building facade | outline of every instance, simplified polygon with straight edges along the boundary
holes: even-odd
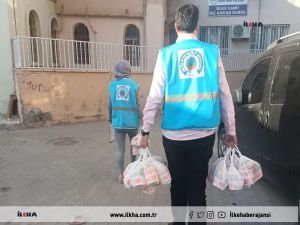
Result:
[[[174,28],[174,15],[177,7],[182,4],[189,3],[197,5],[200,11],[199,19],[198,34],[199,39],[204,41],[218,44],[222,51],[221,53],[226,55],[230,52],[236,52],[244,50],[257,51],[266,49],[269,44],[282,36],[295,32],[300,30],[300,21],[295,19],[300,13],[300,0],[275,0],[271,1],[265,0],[243,0],[239,1],[229,0],[168,0],[168,14],[167,12],[168,36],[167,38],[171,44],[176,40],[176,36]]]
[[[227,70],[234,70],[245,69],[244,62],[250,62],[254,59],[248,60],[246,56],[243,62],[239,62],[240,67],[235,67],[229,64],[238,58],[226,57],[232,53],[241,52],[254,54],[252,58],[267,48],[270,43],[282,36],[300,30],[300,21],[293,19],[300,13],[299,0],[242,0],[238,1],[234,0],[113,0],[109,1],[85,0],[6,0],[9,7],[10,38],[20,36],[31,37],[38,37],[65,40],[79,41],[71,46],[66,42],[54,40],[44,40],[36,39],[23,41],[23,53],[27,50],[34,62],[23,60],[23,64],[27,64],[31,67],[41,63],[43,57],[47,63],[55,66],[61,66],[66,62],[66,58],[71,58],[72,63],[67,68],[77,68],[84,64],[87,68],[94,68],[99,60],[105,56],[112,61],[116,60],[114,56],[122,54],[123,58],[127,59],[136,67],[145,67],[145,61],[152,66],[156,51],[147,59],[143,58],[145,54],[150,55],[149,50],[144,48],[158,48],[175,42],[176,36],[174,25],[174,16],[177,7],[186,3],[193,3],[199,7],[200,13],[198,32],[199,39],[203,41],[218,44],[222,56],[227,58],[225,65]],[[99,54],[96,45],[107,50],[101,50],[101,57],[94,57]],[[94,43],[109,43],[115,46],[108,47]]]
[[[11,0],[5,0],[9,6],[9,11],[10,31],[11,37],[20,36],[35,36],[47,38],[58,38],[70,40],[75,40],[76,28],[84,33],[83,29],[86,29],[85,36],[87,41],[121,44],[131,44],[155,47],[162,47],[164,38],[164,27],[166,19],[166,0],[112,0],[110,1],[98,0]],[[81,39],[84,37],[76,37]]]
[[[164,29],[166,18],[166,0],[113,0],[109,1],[97,0],[1,0],[1,11],[5,18],[1,22],[1,31],[6,34],[1,36],[1,58],[6,67],[1,67],[1,74],[0,109],[2,113],[6,113],[8,105],[8,99],[11,94],[19,95],[16,90],[20,90],[19,103],[19,108],[26,113],[33,107],[41,108],[45,111],[51,111],[51,107],[45,105],[55,102],[53,96],[42,96],[40,100],[32,100],[38,96],[28,91],[48,92],[53,85],[50,80],[34,82],[28,78],[28,74],[39,73],[43,70],[53,71],[60,69],[69,72],[75,71],[80,72],[88,72],[95,71],[110,72],[114,62],[122,57],[129,60],[135,70],[150,71],[146,66],[154,63],[157,49],[163,46],[164,38]],[[71,114],[57,112],[59,120]],[[13,52],[14,67],[12,61],[7,62],[11,52]],[[34,72],[26,73],[26,77],[24,70],[35,70]],[[153,56],[145,58],[146,54]],[[63,91],[57,89],[58,94]],[[12,68],[16,69],[14,74]],[[151,48],[154,49],[151,55]],[[57,94],[56,99],[61,95]],[[22,97],[26,96],[27,101]],[[77,83],[82,84],[82,80]],[[12,39],[12,45],[9,44]]]
[[[218,44],[226,71],[239,71],[247,69],[258,54],[264,50],[273,41],[284,35],[300,30],[300,21],[296,19],[300,12],[300,0],[148,0],[2,0],[0,9],[3,18],[0,22],[1,35],[0,54],[2,66],[0,76],[0,112],[5,113],[8,107],[8,99],[11,94],[17,94],[20,116],[28,114],[33,108],[37,108],[44,112],[49,112],[54,121],[66,121],[88,117],[97,118],[105,118],[108,94],[107,84],[112,77],[111,72],[113,64],[120,59],[128,59],[132,65],[135,78],[141,83],[142,96],[145,101],[150,86],[151,76],[156,59],[158,49],[176,41],[176,35],[174,25],[174,16],[177,7],[186,3],[192,3],[198,6],[200,11],[198,34],[200,40]]]

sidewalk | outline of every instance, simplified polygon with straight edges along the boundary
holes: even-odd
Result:
[[[19,125],[20,123],[20,119],[17,117],[12,118],[14,119],[7,119],[4,114],[1,114],[0,112],[0,129],[5,129],[10,126]]]
[[[57,126],[46,128],[7,131],[0,129],[0,201],[2,206],[16,206],[20,205],[37,206],[166,206],[170,205],[169,186],[159,187],[154,195],[143,194],[140,190],[128,189],[117,183],[117,175],[115,171],[115,143],[109,145],[108,128],[108,122],[100,121],[101,122],[83,123]],[[261,180],[250,189],[239,191],[221,191],[208,184],[207,193],[207,201],[209,206],[232,206],[236,205],[247,206],[251,205],[256,206],[276,206],[293,205],[289,199],[284,196],[266,181]],[[165,157],[161,142],[161,135],[158,118],[151,135],[151,149],[153,154]],[[129,155],[127,150],[126,159],[126,165],[129,161]],[[216,159],[216,150],[211,161]]]

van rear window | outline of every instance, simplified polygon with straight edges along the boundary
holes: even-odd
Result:
[[[299,98],[300,92],[300,52],[293,52],[291,53],[284,54],[280,56],[274,76],[272,84],[270,100],[271,104],[291,104],[299,107],[300,102]]]

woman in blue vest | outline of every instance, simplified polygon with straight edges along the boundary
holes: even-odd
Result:
[[[123,183],[124,158],[125,146],[125,142],[126,134],[129,136],[130,140],[137,134],[139,123],[139,118],[141,118],[141,113],[138,101],[138,93],[139,85],[133,80],[129,78],[131,71],[131,66],[129,62],[125,60],[120,60],[114,67],[114,74],[116,79],[111,81],[109,85],[110,97],[109,112],[110,120],[114,129],[115,138],[117,147],[116,157],[117,163],[117,171],[119,175],[118,178],[119,183]],[[130,148],[131,161],[135,161],[135,156],[132,155],[132,151]]]

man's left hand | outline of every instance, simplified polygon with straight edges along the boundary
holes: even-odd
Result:
[[[223,141],[226,146],[232,148],[234,148],[237,144],[237,137],[234,135],[230,135],[226,134],[224,137]]]

